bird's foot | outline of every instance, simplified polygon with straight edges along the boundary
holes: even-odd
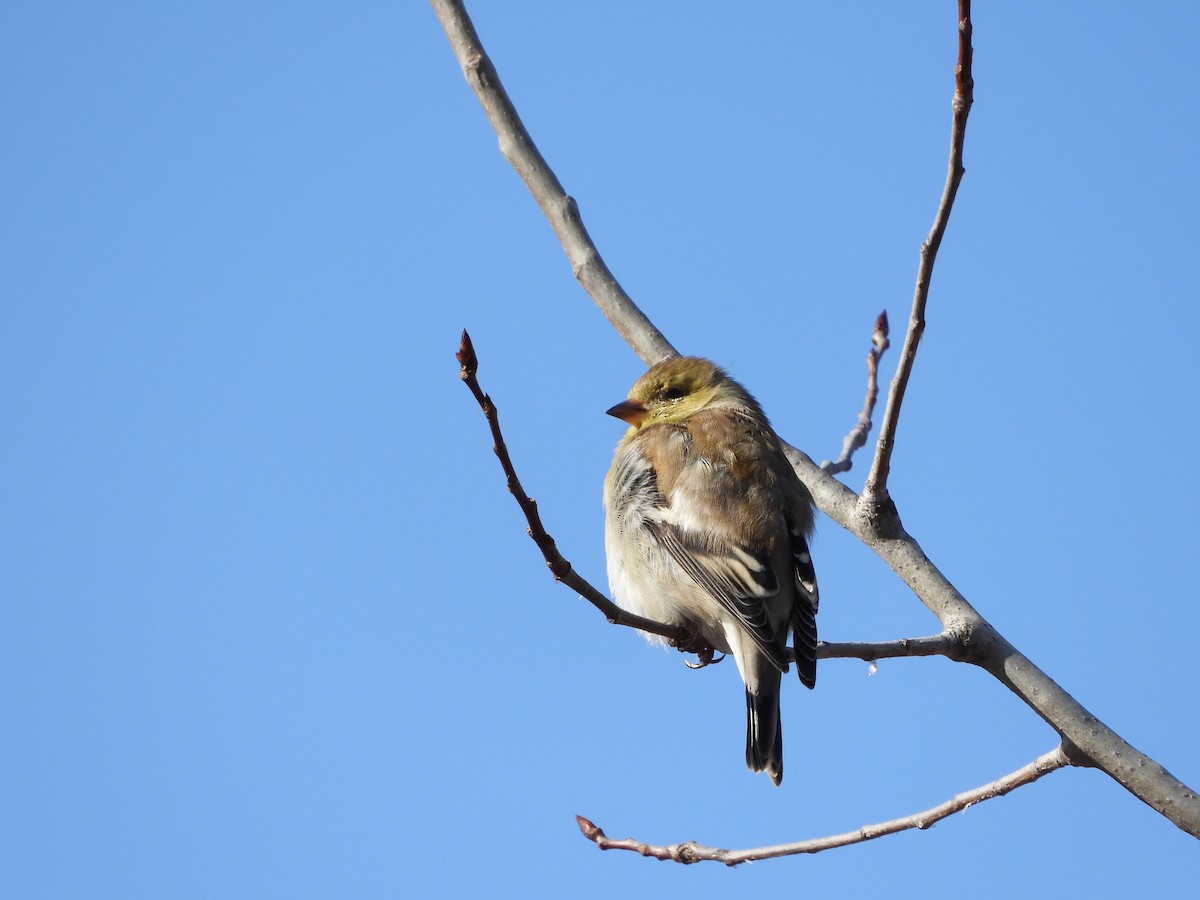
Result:
[[[714,654],[719,652],[711,648],[704,648],[696,652],[697,656],[697,661],[693,662],[685,660],[685,665],[692,669],[699,669],[715,663],[720,663],[724,659],[726,655],[722,653],[714,658]]]
[[[696,662],[685,661],[685,665],[693,669],[699,669],[715,663],[719,663],[725,658],[725,654],[721,654],[698,635],[689,633],[686,637],[678,640],[672,641],[672,645],[681,652],[695,654],[697,658]]]

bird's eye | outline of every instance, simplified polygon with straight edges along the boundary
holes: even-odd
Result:
[[[685,391],[679,387],[670,387],[665,390],[664,395],[665,398],[672,401],[680,399],[685,395]]]

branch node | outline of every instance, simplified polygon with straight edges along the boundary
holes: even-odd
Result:
[[[1073,742],[1064,737],[1061,744],[1060,748],[1066,760],[1071,766],[1085,768],[1095,768],[1096,764],[1094,760]]]

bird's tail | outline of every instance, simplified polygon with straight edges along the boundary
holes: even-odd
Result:
[[[777,672],[773,677],[759,679],[757,693],[746,690],[747,716],[746,760],[748,767],[755,772],[766,771],[776,786],[781,783],[783,772],[782,747],[782,731],[780,721],[779,690],[780,678]]]

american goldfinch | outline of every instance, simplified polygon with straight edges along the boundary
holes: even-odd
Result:
[[[818,591],[808,544],[814,518],[812,498],[786,459],[779,440],[757,401],[739,384],[709,360],[677,356],[652,366],[633,386],[627,399],[607,411],[632,426],[618,445],[604,485],[607,567],[610,586],[616,602],[632,613],[686,629],[700,643],[734,657],[746,690],[747,718],[746,761],[751,771],[766,771],[777,786],[782,780],[782,739],[779,702],[781,673],[788,671],[787,636],[792,631],[799,679],[807,688],[815,685]]]

